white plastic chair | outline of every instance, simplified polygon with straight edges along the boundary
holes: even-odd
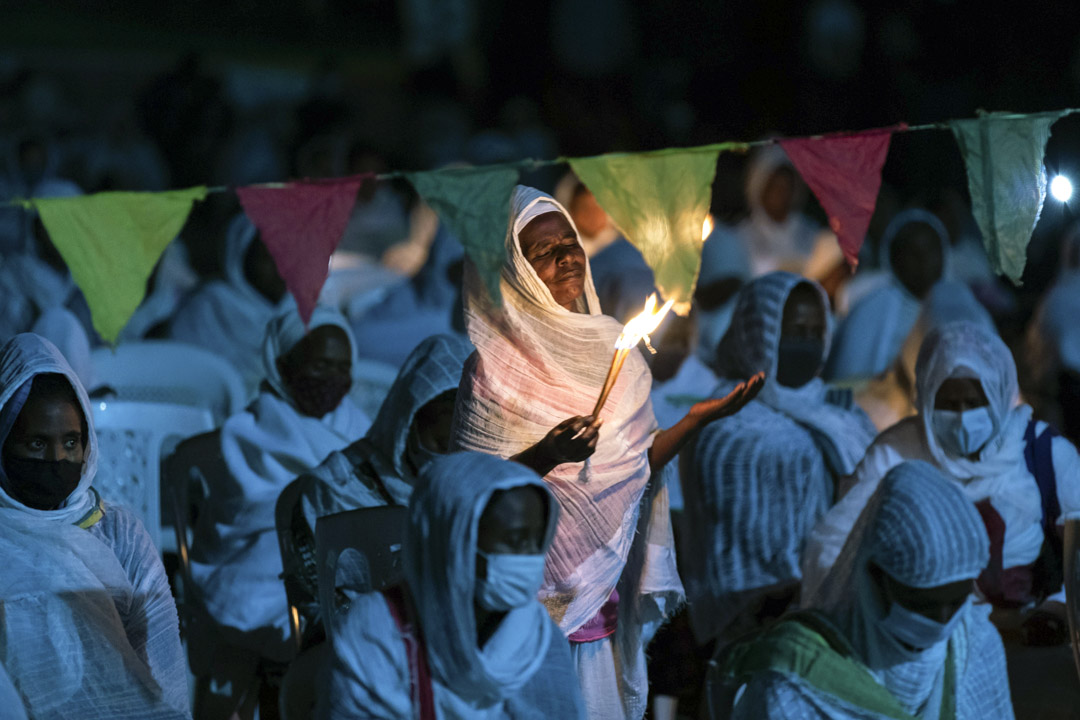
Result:
[[[242,375],[227,360],[205,349],[176,341],[156,340],[120,344],[114,349],[103,347],[93,351],[92,360],[97,388],[111,388],[115,393],[114,400],[164,403],[208,408],[219,422],[244,408],[248,399]]]
[[[350,394],[353,400],[363,409],[370,419],[374,420],[398,373],[398,369],[387,363],[375,360],[362,358],[357,361],[354,371],[355,379]]]
[[[161,461],[182,439],[212,430],[216,425],[211,410],[187,405],[99,399],[91,402],[99,449],[99,461],[94,486],[106,502],[124,505],[134,511],[142,521],[158,549],[164,551],[176,551],[174,536],[162,534]],[[163,524],[171,525],[171,520]]]

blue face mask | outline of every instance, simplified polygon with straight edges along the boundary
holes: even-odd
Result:
[[[938,410],[932,411],[931,421],[934,434],[943,449],[950,455],[965,457],[974,455],[980,451],[994,435],[994,426],[988,407],[984,406],[961,412]]]
[[[485,579],[477,578],[475,594],[477,602],[485,609],[491,611],[506,611],[522,606],[535,599],[542,583],[545,564],[545,554],[489,554],[481,551],[477,553],[486,560],[487,570]]]
[[[932,620],[893,601],[887,614],[879,623],[881,629],[896,640],[918,651],[926,650],[948,639],[952,634],[962,614],[960,611],[955,612],[948,622],[942,623]]]

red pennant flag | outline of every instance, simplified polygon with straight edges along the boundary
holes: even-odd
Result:
[[[830,227],[836,235],[847,262],[854,269],[858,264],[858,256],[873,214],[881,182],[881,172],[893,132],[907,127],[905,123],[895,126],[856,133],[784,140],[778,141],[828,215]]]
[[[373,173],[337,179],[296,181],[280,186],[251,186],[236,189],[245,212],[260,232],[261,238],[274,260],[279,273],[295,299],[301,318],[308,324],[329,271],[329,259],[342,238],[359,190],[363,183],[374,178]]]

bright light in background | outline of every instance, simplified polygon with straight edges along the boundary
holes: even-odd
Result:
[[[1053,197],[1060,202],[1066,202],[1070,200],[1073,192],[1073,188],[1072,184],[1068,178],[1062,175],[1056,175],[1052,180],[1050,186],[1050,190]]]
[[[702,241],[704,242],[712,232],[714,228],[714,221],[711,214],[707,214],[703,223],[702,230]]]

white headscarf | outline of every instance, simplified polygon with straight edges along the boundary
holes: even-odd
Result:
[[[862,513],[819,594],[803,603],[822,610],[838,623],[860,659],[909,712],[921,718],[937,718],[942,696],[947,652],[952,646],[959,718],[1001,717],[1008,712],[1007,677],[999,639],[995,655],[974,652],[997,637],[988,620],[986,608],[974,608],[970,599],[958,612],[962,615],[949,639],[923,651],[909,651],[879,626],[889,609],[881,603],[867,568],[873,562],[896,581],[914,588],[930,588],[976,578],[989,561],[989,542],[979,514],[957,486],[926,462],[905,462],[890,470]]]
[[[483,650],[478,649],[475,619],[476,558],[480,516],[496,491],[529,486],[544,490],[547,517],[541,552],[548,552],[555,535],[560,508],[541,480],[532,470],[479,453],[457,453],[435,459],[422,472],[409,504],[409,521],[404,544],[404,572],[419,615],[432,674],[443,684],[478,705],[488,705],[522,687],[542,665],[555,630],[542,604],[532,602],[510,611]]]
[[[29,395],[33,378],[38,374],[55,373],[65,376],[71,384],[79,401],[81,412],[86,423],[87,435],[83,466],[79,484],[59,508],[52,510],[40,510],[26,506],[8,494],[0,481],[0,507],[22,511],[32,517],[70,524],[80,523],[98,510],[99,500],[91,485],[96,473],[98,458],[98,447],[89,400],[81,382],[58,349],[46,339],[31,333],[23,333],[9,340],[0,350],[0,426],[0,447],[2,447],[18,414]]]
[[[789,417],[810,430],[838,476],[851,473],[874,438],[874,432],[867,422],[861,422],[853,412],[826,403],[826,384],[818,377],[798,388],[786,387],[777,381],[778,354],[785,306],[792,291],[802,284],[814,289],[826,322],[823,359],[828,356],[832,335],[832,324],[827,295],[817,283],[791,273],[777,272],[757,278],[740,292],[731,326],[719,344],[714,369],[723,380],[714,396],[718,396],[760,371],[766,372],[766,383],[756,400]]]
[[[529,219],[545,212],[560,212],[573,224],[565,210],[548,195],[519,185],[512,195],[506,242],[506,260],[501,275],[502,307],[494,306],[472,264],[466,264],[465,309],[467,331],[478,352],[465,367],[455,415],[452,446],[509,458],[540,441],[556,424],[572,416],[590,413],[604,381],[621,327],[611,318],[601,315],[587,262],[583,296],[577,301],[582,312],[571,312],[557,304],[520,249],[518,235]],[[549,555],[541,597],[564,632],[570,635],[592,618],[608,599],[624,572],[641,506],[651,474],[647,454],[657,427],[650,403],[651,376],[641,354],[631,351],[601,414],[604,420],[595,454],[585,463],[564,463],[544,478],[562,508],[562,519]],[[652,592],[682,595],[671,553],[656,583]]]
[[[95,385],[94,368],[92,363],[90,342],[84,327],[75,315],[67,308],[57,307],[45,311],[35,322],[31,331],[53,343],[75,371],[84,387],[93,389]]]
[[[751,215],[737,227],[749,254],[754,275],[759,275],[779,269],[800,270],[813,251],[818,230],[800,211],[805,200],[805,188],[798,179],[798,175],[786,153],[779,144],[762,147],[752,158],[748,166],[746,188],[746,199]],[[770,178],[781,168],[789,168],[795,176],[795,195],[789,215],[781,222],[777,222],[770,217],[762,205],[761,196]]]

